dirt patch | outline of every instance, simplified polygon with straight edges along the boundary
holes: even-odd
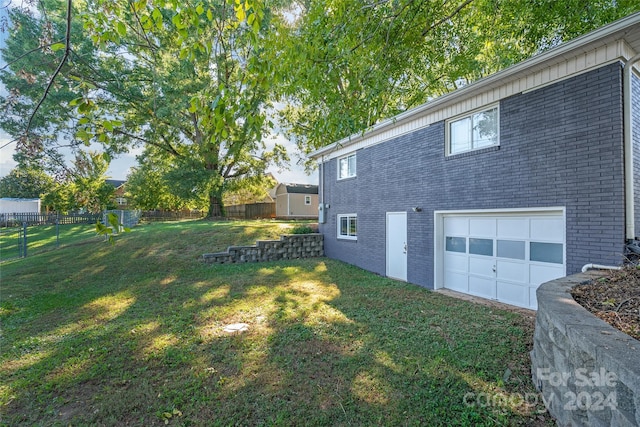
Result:
[[[574,287],[571,293],[576,302],[604,321],[635,339],[640,340],[640,268],[632,265],[621,270],[608,272],[606,276],[596,280],[591,283]]]

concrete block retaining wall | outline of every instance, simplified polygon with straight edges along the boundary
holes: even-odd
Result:
[[[614,328],[589,312],[575,301],[569,293],[572,287],[600,277],[601,273],[590,272],[577,274],[543,284],[537,289],[538,309],[536,317],[533,349],[531,353],[533,382],[542,394],[548,410],[560,426],[640,426],[640,342]]]
[[[230,246],[226,252],[210,253],[202,255],[204,262],[214,264],[222,264],[252,262],[260,262],[324,256],[323,241],[323,235],[315,233],[313,234],[283,235],[279,240],[257,241],[255,246]]]

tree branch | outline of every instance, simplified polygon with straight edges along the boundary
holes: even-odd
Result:
[[[437,21],[437,22],[433,24],[428,28],[423,31],[422,34],[423,38],[425,36],[435,28],[453,17],[457,14],[465,7],[470,4],[473,0],[467,0],[461,4],[450,14]]]
[[[181,157],[180,153],[172,146],[169,144],[164,145],[141,137],[118,129],[114,129],[113,133],[131,138],[139,141],[145,144],[154,146],[159,148],[169,153],[178,157]]]
[[[11,61],[6,63],[3,67],[0,67],[0,71],[6,69],[11,65],[19,61],[25,57],[33,53],[42,49],[50,47],[61,42],[55,42],[49,44],[43,45],[33,49],[21,55],[17,58]]]
[[[28,135],[34,118],[36,114],[46,98],[56,78],[61,71],[69,56],[71,48],[70,44],[71,28],[71,18],[72,0],[67,0],[67,6],[66,23],[67,25],[65,37],[65,48],[63,57],[53,75],[52,76],[42,97],[36,106],[29,118],[25,132],[25,135]]]

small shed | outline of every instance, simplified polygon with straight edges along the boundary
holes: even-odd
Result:
[[[25,213],[40,213],[41,205],[41,200],[37,198],[0,198],[0,214]]]
[[[290,184],[281,183],[275,188],[276,210],[276,217],[287,219],[313,219],[318,217],[318,186],[307,184]]]

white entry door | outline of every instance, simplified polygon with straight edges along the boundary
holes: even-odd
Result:
[[[407,242],[407,212],[388,212],[386,215],[386,276],[404,281],[407,281],[407,253],[408,249]]]
[[[456,215],[445,215],[443,219],[443,236],[444,287],[454,290],[531,309],[537,309],[536,289],[542,283],[565,275],[565,221],[561,212],[535,212],[537,213]]]

